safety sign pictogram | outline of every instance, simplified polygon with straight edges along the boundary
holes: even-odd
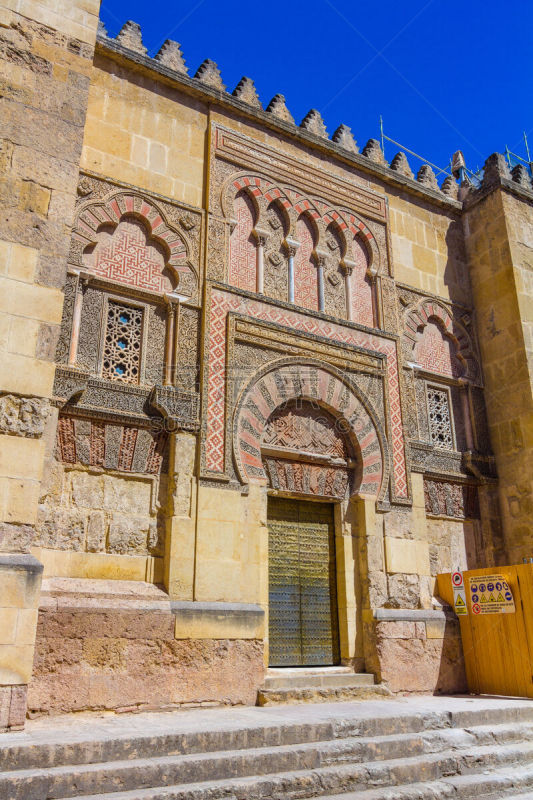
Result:
[[[510,586],[504,576],[500,575],[489,575],[482,578],[469,577],[469,587],[473,614],[515,613],[515,604]]]
[[[452,574],[452,584],[454,595],[454,606],[455,612],[458,616],[467,615],[468,613],[466,598],[466,592],[464,584],[464,580],[462,572],[457,571]]]

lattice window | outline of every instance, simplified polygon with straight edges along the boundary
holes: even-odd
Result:
[[[454,441],[450,408],[449,395],[447,390],[434,387],[428,386],[427,391],[429,426],[431,441],[432,444],[440,448],[454,450]]]
[[[142,309],[121,304],[110,300],[108,304],[107,326],[105,335],[102,373],[103,377],[128,383],[138,384],[140,379],[140,366],[142,331],[143,313]]]

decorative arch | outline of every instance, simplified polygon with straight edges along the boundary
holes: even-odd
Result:
[[[295,227],[296,240],[299,244],[294,259],[294,302],[298,305],[313,310],[319,309],[317,269],[313,259],[318,240],[318,233],[316,225],[308,213],[304,212],[298,217]]]
[[[354,452],[359,454],[359,472],[353,490],[382,499],[387,489],[389,474],[389,463],[387,445],[376,417],[367,400],[362,398],[357,389],[334,367],[313,361],[299,362],[286,359],[263,369],[243,390],[235,411],[233,449],[238,473],[243,483],[267,482],[261,454],[261,439],[268,420],[277,408],[288,401],[295,399],[310,401],[320,406],[334,416],[353,448]]]
[[[344,209],[335,208],[325,201],[312,196],[307,196],[292,188],[280,184],[265,175],[243,172],[229,178],[221,189],[221,202],[224,216],[231,220],[233,199],[240,190],[247,189],[259,205],[262,200],[265,207],[274,200],[278,200],[287,212],[291,212],[296,216],[306,213],[316,222],[322,221],[325,229],[331,221],[335,221],[346,235],[350,234],[361,239],[368,252],[368,268],[371,273],[376,274],[380,271],[382,262],[381,254],[375,237],[367,224],[353,213]],[[259,218],[259,226],[262,227],[262,222]]]
[[[443,341],[450,346],[450,362],[448,366],[443,361],[440,372],[455,377],[466,377],[472,380],[478,380],[478,368],[470,336],[460,322],[453,318],[448,308],[443,304],[435,300],[426,298],[420,301],[416,307],[409,310],[406,315],[403,337],[403,342],[408,360],[417,362],[417,349],[425,336],[431,336],[428,326],[432,325],[440,331]],[[439,372],[438,368],[430,371]],[[454,359],[457,366],[454,368]],[[430,341],[426,344],[430,347]]]
[[[192,273],[197,280],[196,273],[190,261],[187,243],[180,233],[167,222],[161,209],[151,200],[137,193],[120,190],[99,201],[90,201],[81,207],[76,217],[73,229],[73,243],[77,245],[71,252],[70,262],[83,269],[85,254],[98,246],[101,232],[114,232],[124,220],[135,220],[143,226],[146,231],[147,239],[160,248],[164,258],[164,267],[171,271],[177,284],[183,275]],[[158,291],[155,279],[152,285],[143,285],[142,278],[127,277],[118,281],[135,287]]]

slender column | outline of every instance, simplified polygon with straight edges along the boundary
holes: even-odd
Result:
[[[295,290],[295,276],[294,261],[297,249],[298,249],[300,243],[295,240],[287,238],[286,240],[286,244],[289,256],[288,275],[288,286],[289,302],[294,304]]]
[[[79,272],[77,276],[73,314],[69,354],[69,367],[76,364],[77,358],[83,301],[83,297],[84,291],[89,281],[89,276],[85,273]]]
[[[344,272],[345,280],[346,313],[348,321],[353,321],[352,294],[352,274],[355,266],[355,262],[344,258],[342,265]]]
[[[326,253],[317,250],[315,252],[317,268],[318,303],[319,311],[325,311],[324,272],[327,255]]]
[[[472,423],[470,411],[469,392],[469,384],[463,380],[462,382],[461,400],[462,398],[463,417],[465,429],[465,434],[467,449],[470,451],[474,451],[475,447],[473,435]]]
[[[256,289],[258,293],[263,294],[264,292],[264,248],[265,248],[269,233],[266,231],[256,228],[255,233],[257,240],[257,268]]]
[[[167,305],[165,354],[164,375],[164,380],[163,385],[167,386],[172,385],[174,353],[174,346],[175,312],[176,302],[167,295],[165,295],[165,301]]]

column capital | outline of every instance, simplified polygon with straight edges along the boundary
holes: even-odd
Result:
[[[265,246],[270,235],[270,232],[264,229],[258,228],[253,229],[253,233],[257,240],[258,245],[263,247]]]
[[[349,259],[343,259],[340,264],[341,268],[346,275],[351,275],[353,271],[356,266],[356,262]]]
[[[327,258],[329,254],[325,251],[316,249],[314,252],[316,263],[318,267],[324,267],[326,263]]]
[[[284,244],[287,249],[289,256],[294,257],[298,248],[299,248],[300,244],[299,242],[295,240],[290,238],[286,238]]]

